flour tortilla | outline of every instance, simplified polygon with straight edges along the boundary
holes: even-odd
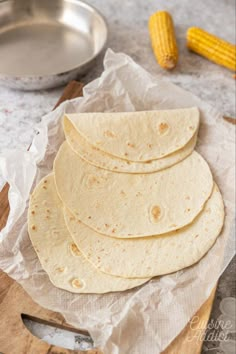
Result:
[[[81,221],[98,232],[114,237],[127,238],[156,235],[178,229],[190,223],[202,210],[206,201],[210,196],[213,186],[213,180],[209,167],[203,158],[195,151],[183,161],[167,169],[151,174],[136,174],[116,173],[95,167],[79,157],[69,146],[67,142],[63,142],[54,162],[55,180],[58,193],[65,206]]]
[[[151,111],[139,112],[105,113],[90,113],[70,114],[66,115],[76,129],[90,144],[111,155],[130,161],[147,161],[162,158],[180,149],[185,146],[198,130],[199,122],[199,109],[195,108],[189,108],[174,110]]]
[[[38,256],[42,266],[48,274],[53,284],[57,287],[76,293],[104,293],[114,291],[120,291],[135,287],[146,282],[149,279],[128,279],[111,276],[98,271],[80,252],[73,241],[66,227],[63,215],[62,203],[58,197],[56,191],[53,175],[51,174],[41,181],[32,194],[28,214],[28,226],[30,238]]]
[[[76,220],[74,216],[64,207],[64,214],[67,226],[74,241],[88,260],[101,271],[110,274],[122,277],[151,277],[165,274],[177,271],[186,267],[190,266],[200,260],[213,245],[222,228],[224,219],[224,207],[221,195],[217,186],[215,184],[211,197],[207,202],[203,210],[191,224],[181,229],[163,235],[146,238],[126,239],[120,239],[108,237],[97,233],[84,224]]]
[[[147,162],[136,162],[124,160],[114,156],[106,153],[90,144],[75,128],[69,119],[66,116],[64,119],[64,130],[67,142],[70,146],[79,156],[95,166],[109,170],[117,172],[130,173],[149,173],[158,171],[169,167],[181,161],[193,152],[197,139],[197,131],[195,134],[188,142],[184,147],[163,158],[158,159]]]

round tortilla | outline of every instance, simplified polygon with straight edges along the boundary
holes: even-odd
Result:
[[[66,116],[64,119],[64,130],[67,142],[70,146],[79,156],[95,166],[109,170],[117,172],[130,173],[149,173],[158,171],[169,167],[181,161],[193,152],[197,139],[197,131],[195,134],[184,147],[163,158],[158,159],[147,162],[135,162],[122,159],[106,153],[87,142],[80,133],[76,130],[74,126]]]
[[[99,234],[81,222],[76,220],[74,216],[64,207],[64,214],[67,226],[74,241],[88,260],[96,267],[100,270],[106,273],[122,277],[151,277],[165,274],[177,271],[186,267],[190,266],[200,260],[213,245],[222,228],[224,219],[224,207],[221,195],[217,186],[215,184],[211,197],[207,202],[203,210],[191,224],[181,229],[162,235],[147,238],[125,239],[112,238]]]
[[[178,229],[190,223],[202,210],[206,201],[210,197],[213,186],[212,174],[205,160],[195,151],[185,159],[172,167],[161,171],[149,174],[136,174],[116,173],[95,167],[79,157],[70,147],[66,141],[61,146],[54,162],[55,180],[58,193],[62,201],[75,217],[96,231],[114,237],[127,238],[156,235]]]
[[[197,131],[199,124],[199,111],[196,107],[173,110],[149,111],[140,112],[90,113],[70,114],[66,116],[82,136],[90,144],[111,155],[130,161],[142,162],[162,158],[184,147]]]
[[[65,224],[63,213],[62,204],[57,195],[53,175],[51,174],[44,178],[35,189],[30,199],[30,204],[28,214],[28,229],[30,238],[44,270],[48,273],[50,279],[55,286],[76,293],[105,293],[115,291],[121,291],[135,287],[144,283],[149,279],[126,279],[108,275],[99,271],[84,257],[76,246],[71,237]]]

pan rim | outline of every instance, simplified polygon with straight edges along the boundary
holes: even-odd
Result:
[[[100,55],[104,49],[107,43],[108,37],[108,24],[106,19],[102,13],[96,8],[92,5],[88,4],[86,1],[82,0],[62,0],[67,3],[71,3],[79,6],[85,8],[92,13],[94,13],[102,22],[104,26],[104,35],[102,44],[96,52],[91,55],[85,60],[75,66],[70,68],[63,71],[53,72],[45,74],[41,73],[33,74],[22,74],[4,73],[0,71],[0,78],[9,79],[34,80],[40,78],[44,79],[51,78],[57,76],[62,76],[67,75],[78,70],[79,70],[87,65]],[[0,6],[5,3],[9,2],[10,4],[13,0],[0,0]]]

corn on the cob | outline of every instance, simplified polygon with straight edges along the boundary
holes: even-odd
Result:
[[[172,69],[176,66],[178,58],[178,52],[175,35],[173,22],[171,16],[168,12],[164,11],[159,11],[150,16],[149,23],[149,30],[153,51],[158,62],[160,66],[166,69]]]
[[[190,27],[187,32],[187,47],[191,50],[204,57],[210,60],[231,70],[236,71],[236,46],[217,37],[199,28],[195,27]]]

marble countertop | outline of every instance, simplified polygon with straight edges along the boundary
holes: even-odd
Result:
[[[195,94],[215,107],[224,114],[235,117],[235,81],[232,77],[232,73],[188,51],[185,46],[185,36],[187,28],[191,26],[199,26],[231,42],[235,41],[235,5],[233,0],[216,1],[214,0],[190,2],[186,0],[179,2],[174,1],[154,0],[145,1],[139,0],[127,0],[123,3],[117,0],[88,0],[88,2],[96,7],[103,13],[107,20],[109,28],[108,46],[116,52],[124,52],[129,55],[146,69],[153,74],[170,81]],[[40,121],[42,116],[51,110],[62,92],[63,87],[45,91],[31,92],[13,91],[0,85],[0,153],[13,148],[25,150],[30,143],[35,133],[35,125]],[[171,72],[167,72],[160,68],[156,62],[151,50],[147,27],[147,22],[150,14],[163,8],[170,11],[174,19],[180,55],[177,67]],[[235,289],[234,275],[235,269],[235,261],[233,261],[221,278],[218,288],[212,315],[214,319],[220,317],[219,307],[223,299],[229,297],[234,303]],[[94,79],[103,72],[101,55],[89,73],[81,79],[85,83]],[[203,354],[209,352],[213,354],[224,353],[218,342],[209,340],[204,342]]]

